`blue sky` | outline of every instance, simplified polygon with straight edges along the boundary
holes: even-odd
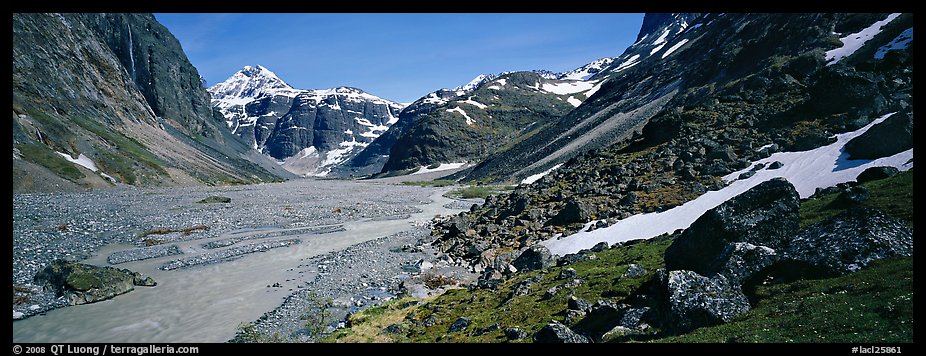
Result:
[[[213,14],[156,14],[156,18],[179,39],[187,56],[210,85],[223,81],[246,65],[260,64],[275,72],[282,79],[298,89],[320,89],[341,86],[357,87],[377,96],[400,102],[411,102],[434,90],[464,84],[479,74],[521,70],[544,69],[559,72],[573,69],[599,58],[618,55],[633,42],[642,22],[642,14]]]

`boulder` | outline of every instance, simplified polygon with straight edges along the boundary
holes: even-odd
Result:
[[[471,319],[463,317],[460,317],[452,323],[448,329],[448,333],[459,332],[464,330],[471,324]]]
[[[574,296],[570,296],[567,301],[567,308],[570,310],[588,311],[587,310],[591,309],[592,305],[591,303],[583,299]]]
[[[602,241],[594,245],[590,250],[592,252],[600,252],[609,249],[609,244],[606,242]]]
[[[504,330],[505,337],[509,340],[518,340],[526,338],[528,336],[525,331],[517,327],[509,327]]]
[[[118,269],[110,267],[101,267],[63,260],[55,260],[47,267],[35,275],[34,280],[37,284],[43,284],[54,290],[57,296],[64,297],[70,305],[75,305],[92,303],[104,300],[132,291],[136,285],[141,286],[153,286],[157,284],[152,278],[124,269]]]
[[[556,263],[550,251],[544,246],[539,244],[535,244],[524,250],[511,264],[519,271],[528,271],[542,269],[555,265]]]
[[[767,169],[770,170],[774,170],[782,168],[784,164],[782,162],[778,161],[775,161],[768,165]]]
[[[869,128],[866,132],[852,139],[845,145],[844,150],[849,156],[848,158],[852,160],[861,159],[875,159],[883,157],[887,157],[907,150],[913,148],[913,120],[912,113],[897,113],[886,119],[882,122]]]
[[[589,339],[586,337],[578,334],[559,322],[553,321],[545,326],[534,334],[533,341],[537,343],[589,343]]]
[[[758,246],[744,242],[737,242],[727,246],[725,250],[718,259],[718,261],[723,261],[723,265],[717,267],[715,273],[723,276],[732,283],[740,286],[750,278],[778,261],[779,257],[775,250],[765,246]]]
[[[627,271],[623,274],[623,278],[636,278],[645,275],[647,271],[641,266],[637,264],[629,264]]]
[[[756,246],[766,246],[776,251],[797,233],[799,225],[799,195],[791,184],[783,178],[775,178],[760,184],[716,207],[704,213],[669,246],[665,253],[666,269],[671,270],[689,270],[708,276],[723,271],[736,248],[733,243],[743,242]],[[745,278],[739,275],[736,279]]]
[[[896,168],[888,166],[880,166],[876,167],[872,167],[868,168],[861,173],[855,178],[858,183],[863,183],[876,180],[884,179],[895,176],[899,173],[899,170]]]
[[[911,229],[899,219],[886,215],[879,210],[863,208],[854,208],[846,211],[834,217],[808,227],[795,236],[783,253],[784,258],[790,261],[795,261],[810,267],[807,272],[820,276],[836,276],[854,272],[868,265],[873,261],[890,257],[909,256],[913,254],[913,234]]]
[[[861,186],[855,186],[847,189],[839,194],[830,205],[830,207],[837,208],[847,208],[855,206],[862,202],[867,200],[870,196],[869,190]]]
[[[572,198],[566,201],[566,203],[559,213],[549,220],[548,225],[555,225],[560,226],[575,223],[582,223],[591,219],[590,209],[588,205],[576,199]]]
[[[722,276],[711,278],[705,277],[693,271],[681,270],[669,271],[666,286],[669,298],[668,300],[671,313],[676,320],[675,325],[679,330],[689,330],[700,327],[714,325],[731,321],[735,317],[749,310],[750,306],[748,300],[739,287],[735,285]]]
[[[227,197],[219,196],[210,196],[208,197],[203,199],[197,202],[198,203],[206,204],[211,203],[230,203],[231,199]]]

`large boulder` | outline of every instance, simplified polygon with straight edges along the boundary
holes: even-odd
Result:
[[[519,271],[526,271],[537,270],[556,265],[556,261],[547,247],[539,244],[535,244],[524,250],[511,264]]]
[[[855,178],[858,183],[863,183],[871,181],[889,178],[894,176],[898,174],[899,170],[896,168],[888,166],[880,166],[876,167],[871,167],[866,169]]]
[[[690,270],[706,276],[721,273],[738,281],[747,278],[749,273],[744,274],[741,269],[728,274],[727,267],[738,262],[728,262],[733,256],[743,261],[764,261],[766,256],[773,255],[775,251],[757,250],[744,244],[738,247],[734,243],[746,243],[752,246],[764,246],[776,251],[798,232],[799,224],[799,195],[791,184],[783,178],[776,178],[762,183],[703,214],[668,247],[665,253],[666,269],[671,270]],[[753,271],[758,269],[746,266],[746,270]],[[748,256],[753,251],[758,256]]]
[[[586,337],[576,333],[561,323],[554,321],[545,326],[534,334],[533,341],[537,343],[589,343],[589,339]]]
[[[832,218],[808,227],[798,234],[794,238],[782,253],[787,260],[796,262],[802,265],[801,274],[808,274],[812,277],[821,276],[836,276],[854,272],[866,266],[875,260],[900,256],[909,256],[913,254],[913,234],[911,229],[900,220],[873,209],[858,208],[848,210]]]
[[[731,321],[736,316],[749,310],[750,306],[747,298],[742,292],[739,286],[735,285],[722,276],[716,276],[712,278],[705,277],[692,271],[682,270],[668,272],[667,288],[670,310],[675,320],[675,326],[681,330],[690,330],[698,327],[714,325]]]
[[[582,223],[591,219],[590,209],[588,205],[576,199],[569,199],[559,213],[549,220],[548,225],[566,225],[574,223]]]
[[[130,271],[126,269],[118,269],[110,267],[102,267],[62,260],[56,260],[36,275],[33,280],[38,284],[43,284],[55,291],[57,295],[65,297],[70,305],[88,304],[112,298],[116,296],[134,290],[134,286],[153,286],[157,284],[154,280],[139,273]]]
[[[889,156],[913,148],[913,118],[911,112],[895,114],[878,124],[870,128],[864,133],[846,143],[844,150],[849,155],[849,159],[875,159]]]

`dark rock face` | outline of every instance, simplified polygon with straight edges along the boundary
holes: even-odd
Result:
[[[913,254],[913,235],[911,230],[901,221],[874,209],[851,209],[831,219],[818,223],[806,228],[789,243],[782,255],[789,260],[798,261],[810,266],[812,273],[824,276],[837,276],[857,271],[876,260],[899,256],[909,256]]]
[[[44,284],[55,290],[57,295],[65,297],[71,305],[92,303],[112,298],[118,295],[132,291],[135,286],[155,286],[156,282],[152,278],[124,269],[118,269],[110,267],[100,267],[61,260],[56,260],[34,276],[35,283]]]
[[[505,335],[508,340],[518,340],[526,338],[528,336],[526,332],[523,330],[519,328],[515,327],[505,328],[504,333]]]
[[[849,141],[845,146],[845,152],[849,154],[849,159],[873,159],[890,156],[912,148],[913,146],[913,117],[911,112],[905,113],[897,113],[886,119],[882,122],[872,127],[863,134]]]
[[[889,178],[894,176],[899,173],[899,170],[896,168],[888,166],[881,166],[877,167],[872,167],[865,170],[856,177],[856,181],[859,183],[863,183],[871,181]]]
[[[529,247],[511,263],[515,267],[520,271],[528,271],[541,269],[556,265],[556,262],[552,256],[551,252],[545,246],[538,244]]]
[[[533,340],[537,343],[589,343],[589,339],[576,333],[564,325],[554,321],[548,324],[535,333]]]
[[[678,270],[669,272],[667,284],[670,308],[674,316],[678,318],[677,328],[685,330],[732,321],[734,317],[749,310],[749,302],[738,286],[735,285],[722,276],[711,278],[705,277],[691,271]]]
[[[667,249],[665,254],[666,268],[670,270],[691,270],[704,275],[708,275],[719,272],[726,263],[724,253],[733,243],[740,242],[777,249],[785,243],[788,238],[795,235],[798,230],[798,218],[800,203],[799,196],[792,185],[784,179],[777,178],[762,183],[707,212],[700,217],[677,239]]]

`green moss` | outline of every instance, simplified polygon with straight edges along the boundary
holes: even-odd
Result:
[[[86,291],[92,288],[99,288],[102,286],[102,282],[99,277],[90,272],[81,270],[77,270],[69,274],[66,281],[71,288],[81,291]]]
[[[84,178],[86,176],[76,168],[74,164],[64,159],[64,158],[43,145],[30,143],[28,144],[18,144],[16,146],[22,154],[25,159],[32,162],[47,168],[58,175],[67,179],[74,181]]]
[[[659,340],[658,342],[901,342],[913,342],[913,261],[910,257],[875,262],[862,271],[837,278],[801,281],[785,284],[759,287],[757,291],[758,302],[752,309],[731,323],[698,329],[688,334]]]
[[[860,207],[874,208],[901,219],[913,225],[913,171],[907,171],[890,178],[865,183],[861,185],[869,190],[870,195],[869,199],[861,203]],[[815,199],[804,201],[801,206],[800,214],[801,218],[800,227],[805,227],[837,215],[847,209],[833,207],[832,203],[840,193],[835,193],[822,196]]]

